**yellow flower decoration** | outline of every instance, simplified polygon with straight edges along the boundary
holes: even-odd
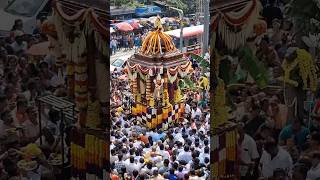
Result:
[[[299,74],[301,77],[303,81],[303,89],[305,90],[309,89],[314,92],[316,91],[317,87],[317,80],[316,67],[310,53],[303,49],[296,49],[297,57],[291,64],[288,64],[286,60],[284,61],[282,65],[282,69],[284,70],[284,76],[283,76],[278,79],[281,80],[286,83],[290,84],[296,87],[298,86],[298,82],[295,81],[290,79],[290,73],[298,64],[299,68]]]

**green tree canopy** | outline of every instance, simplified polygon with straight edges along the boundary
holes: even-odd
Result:
[[[296,25],[296,30],[304,35],[308,35],[310,33],[319,33],[320,31],[320,0],[292,0],[288,5],[286,8],[286,15],[293,18],[294,22]]]
[[[181,9],[184,11],[188,10],[188,5],[186,4],[186,0],[166,0],[166,3],[171,6],[174,7]]]

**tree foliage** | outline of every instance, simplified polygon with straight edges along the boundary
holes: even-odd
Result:
[[[193,0],[164,0],[167,5],[178,8],[183,10],[186,14],[195,13],[196,9],[196,3],[198,0],[197,1]],[[134,8],[139,7],[145,5],[142,3],[140,3],[141,1],[135,0],[111,0],[110,3],[110,4],[115,6],[118,7],[129,7]],[[144,2],[147,4],[151,4],[151,2],[149,1],[143,1]]]
[[[186,4],[186,0],[166,0],[166,3],[171,6],[174,7],[181,9],[184,11],[187,11],[188,9],[188,5]]]
[[[294,22],[297,26],[297,30],[305,35],[309,34],[310,33],[316,33],[320,32],[320,24],[319,26],[320,20],[320,0],[292,0],[288,5],[286,9],[286,15],[293,18]]]
[[[139,1],[133,0],[114,0],[109,4],[114,5],[118,7],[127,7],[134,8],[143,6],[143,4],[138,2]]]

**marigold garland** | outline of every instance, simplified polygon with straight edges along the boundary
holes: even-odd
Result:
[[[217,128],[220,125],[226,123],[226,122],[228,119],[228,113],[227,109],[225,105],[225,98],[226,94],[223,80],[222,79],[218,79],[218,85],[215,91],[213,106],[213,115],[211,116],[212,118],[213,128]]]
[[[298,82],[295,81],[290,79],[290,73],[298,64],[299,68],[299,75],[301,76],[303,83],[303,89],[306,90],[310,89],[311,91],[315,92],[317,88],[317,79],[316,68],[311,55],[310,53],[303,49],[296,49],[297,57],[291,64],[288,64],[286,59],[282,65],[282,67],[284,71],[284,76],[280,77],[279,80],[281,80],[286,83],[290,84],[296,87],[298,86]]]
[[[77,132],[75,133],[74,133],[72,138],[75,140],[71,143],[71,151],[70,149],[71,157],[71,163],[73,170],[73,175],[75,178],[78,177],[82,177],[83,173],[87,173],[89,169],[93,166],[98,168],[102,170],[108,161],[108,156],[109,158],[108,151],[109,147],[104,139],[101,139],[93,135],[79,133]],[[101,173],[96,172],[95,176],[96,176],[97,179],[100,174]]]
[[[235,177],[237,173],[236,171],[237,161],[237,135],[236,126],[234,126],[219,132],[214,133],[212,137],[213,145],[213,162],[212,167],[211,165],[213,177],[218,177],[215,179],[221,179]]]
[[[158,30],[150,32],[146,37],[142,45],[141,52],[144,54],[150,54],[152,55],[161,53],[162,55],[162,49],[161,40],[164,44],[164,45],[166,52],[172,52],[176,50],[175,46],[173,43],[172,38],[168,35],[164,33],[159,29]]]

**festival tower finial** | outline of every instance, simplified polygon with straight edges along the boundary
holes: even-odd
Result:
[[[158,15],[155,21],[154,25],[156,29],[156,30],[160,31],[164,30],[163,29],[161,21],[161,17]]]
[[[155,28],[155,30],[150,32],[146,37],[143,42],[141,50],[140,50],[142,54],[149,55],[154,55],[168,53],[173,52],[177,50],[175,46],[171,37],[165,33],[163,32],[163,28],[161,23],[161,19],[160,16],[157,16],[157,17],[154,24]]]

